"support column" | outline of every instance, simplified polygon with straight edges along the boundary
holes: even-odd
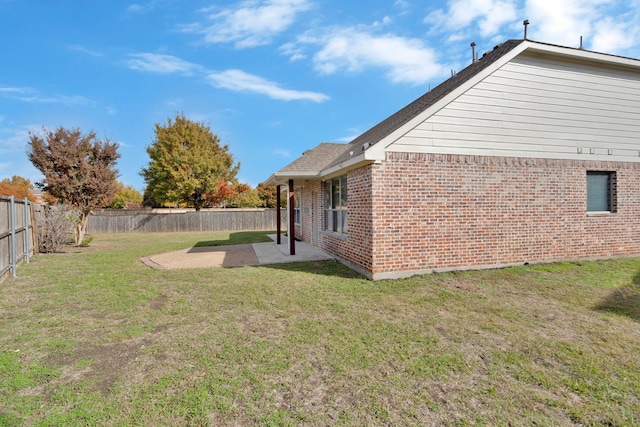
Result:
[[[290,255],[295,255],[295,225],[294,227],[295,219],[294,182],[294,179],[289,179],[289,193],[288,204],[289,218],[287,227],[288,233]]]
[[[281,190],[281,186],[277,184],[276,189],[276,198],[277,196],[276,205],[276,213],[277,231],[277,235],[276,242],[278,245],[281,244]]]

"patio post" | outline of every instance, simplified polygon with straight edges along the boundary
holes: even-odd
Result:
[[[289,195],[288,202],[289,218],[287,228],[288,232],[289,244],[290,255],[295,255],[295,225],[294,227],[295,219],[295,212],[294,189],[294,180],[290,178],[289,183]]]
[[[281,193],[281,187],[280,185],[276,185],[276,215],[277,235],[276,242],[278,245],[281,244],[281,211],[280,213],[281,207],[281,199],[280,201]]]

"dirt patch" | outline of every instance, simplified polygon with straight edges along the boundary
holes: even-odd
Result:
[[[168,296],[163,294],[161,294],[149,302],[149,307],[154,310],[161,310],[166,304],[168,300]]]
[[[135,340],[137,339],[104,344],[88,344],[69,355],[53,355],[46,358],[46,363],[61,366],[62,374],[58,381],[65,382],[71,382],[81,380],[90,380],[95,382],[94,390],[103,395],[108,394],[112,386],[125,375],[131,364],[140,355],[140,350],[151,343],[150,339]],[[77,364],[81,361],[86,361],[87,366],[78,370]]]
[[[154,268],[167,269],[200,268],[211,267],[234,267],[248,265],[258,265],[259,263],[252,244],[242,244],[238,245],[196,247],[153,255],[141,258],[142,262]]]

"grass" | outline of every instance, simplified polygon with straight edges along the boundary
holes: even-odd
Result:
[[[177,233],[149,234],[93,235],[90,247],[69,247],[65,253],[38,255],[18,269],[18,276],[0,284],[0,426],[99,425],[252,425],[275,426],[312,425],[600,425],[605,426],[640,425],[640,259],[632,258],[598,262],[564,263],[431,275],[396,281],[369,282],[336,262],[309,263],[222,269],[154,270],[141,263],[139,257],[198,245],[263,241],[265,233]]]

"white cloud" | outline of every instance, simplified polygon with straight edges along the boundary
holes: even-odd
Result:
[[[526,14],[531,23],[529,30],[530,38],[541,41],[568,46],[578,46],[583,35],[584,47],[606,53],[620,53],[629,48],[640,43],[640,34],[637,29],[638,13],[638,5],[630,6],[625,2],[621,2],[614,0],[560,0],[550,3],[544,0],[526,0]],[[631,8],[636,7],[635,13]]]
[[[284,55],[289,57],[292,62],[301,60],[306,58],[307,56],[299,46],[292,42],[289,42],[282,45],[279,49]]]
[[[539,41],[578,48],[582,35],[585,48],[609,53],[626,54],[633,54],[630,49],[640,44],[640,31],[636,23],[640,21],[640,3],[613,0],[448,0],[445,8],[435,9],[427,15],[424,21],[429,27],[431,34],[442,34],[448,44],[457,44],[464,40],[481,39],[495,44],[505,40],[504,32],[521,39],[524,31],[522,24],[524,19],[529,19],[528,38]]]
[[[126,12],[131,13],[135,13],[137,14],[149,12],[155,8],[157,1],[153,0],[144,4],[134,3],[130,5],[126,8]]]
[[[91,105],[95,103],[84,96],[76,95],[69,96],[69,95],[44,96],[40,95],[34,95],[36,96],[24,97],[18,98],[25,102],[44,103],[59,104],[68,105],[66,106],[75,105]]]
[[[193,24],[183,27],[184,31],[204,34],[205,41],[209,43],[235,43],[236,48],[244,48],[253,47],[270,43],[273,37],[289,28],[295,21],[298,14],[307,10],[312,6],[309,0],[248,0],[237,4],[235,7],[221,10],[217,8],[210,8],[203,10],[212,23],[209,25]]]
[[[459,32],[463,29],[475,23],[474,27],[477,27],[482,37],[490,37],[496,34],[505,23],[512,22],[517,18],[516,4],[515,0],[452,0],[448,2],[448,10],[438,9],[432,12],[425,18],[424,22],[431,25],[433,30],[440,31],[450,31]]]
[[[531,23],[528,30],[529,38],[566,46],[579,46],[579,38],[582,34],[586,37],[591,34],[593,19],[597,17],[596,12],[597,3],[601,3],[601,0],[567,0],[551,2],[543,0],[527,0],[526,5],[527,18]]]
[[[396,0],[394,3],[394,5],[404,11],[405,11],[408,9],[410,9],[411,5],[408,1],[404,0]]]
[[[130,148],[135,146],[121,141],[109,141],[112,143],[116,143],[118,146],[118,148]]]
[[[280,157],[286,158],[290,158],[291,156],[291,154],[289,150],[281,149],[274,149],[272,153]]]
[[[130,56],[134,59],[127,60],[127,66],[132,69],[139,71],[156,73],[161,74],[171,74],[176,73],[186,75],[190,75],[202,69],[199,65],[185,61],[177,57],[170,55],[147,53],[131,54]]]
[[[27,144],[29,140],[29,132],[38,132],[40,128],[34,125],[29,125],[16,128],[0,128],[0,154],[5,155],[12,153],[22,153],[26,152]]]
[[[393,22],[392,18],[386,15],[380,21],[376,21],[371,25],[374,27],[380,27],[387,26]]]
[[[30,139],[30,133],[38,135],[42,134],[44,128],[40,125],[30,124],[26,124],[14,127],[10,126],[4,126],[0,127],[0,158],[2,161],[0,164],[0,179],[4,178],[8,178],[15,175],[28,179],[34,184],[45,179],[42,175],[33,165],[28,159],[27,153],[28,149],[28,143]]]
[[[362,72],[365,68],[376,67],[386,69],[388,77],[395,83],[423,84],[433,77],[440,76],[444,73],[444,68],[438,61],[435,52],[418,39],[405,38],[391,34],[378,35],[372,33],[365,29],[352,27],[334,29],[315,36],[306,35],[299,39],[299,45],[308,44],[321,45],[320,50],[313,55],[314,67],[323,74],[332,74],[342,70],[354,73]]]
[[[636,25],[632,21],[620,22],[616,22],[611,16],[595,23],[593,38],[593,42],[591,44],[591,48],[596,51],[609,53],[613,53],[630,48],[640,42],[640,33]]]
[[[72,51],[75,51],[86,54],[90,56],[98,57],[103,56],[103,54],[97,51],[89,49],[80,45],[74,44],[66,46],[68,47],[66,48]]]
[[[271,82],[258,76],[250,74],[240,70],[235,69],[231,69],[220,72],[211,73],[207,76],[209,80],[214,86],[240,92],[248,92],[266,95],[273,99],[289,101],[296,100],[309,100],[315,102],[324,102],[330,98],[323,94],[315,92],[293,90],[281,88],[277,83]]]
[[[7,94],[26,93],[30,91],[31,91],[31,89],[23,87],[12,87],[0,86],[0,94]]]
[[[69,106],[72,105],[91,105],[95,103],[84,96],[76,95],[46,95],[41,93],[35,89],[27,87],[0,87],[0,96],[7,98],[29,103],[60,104]]]

